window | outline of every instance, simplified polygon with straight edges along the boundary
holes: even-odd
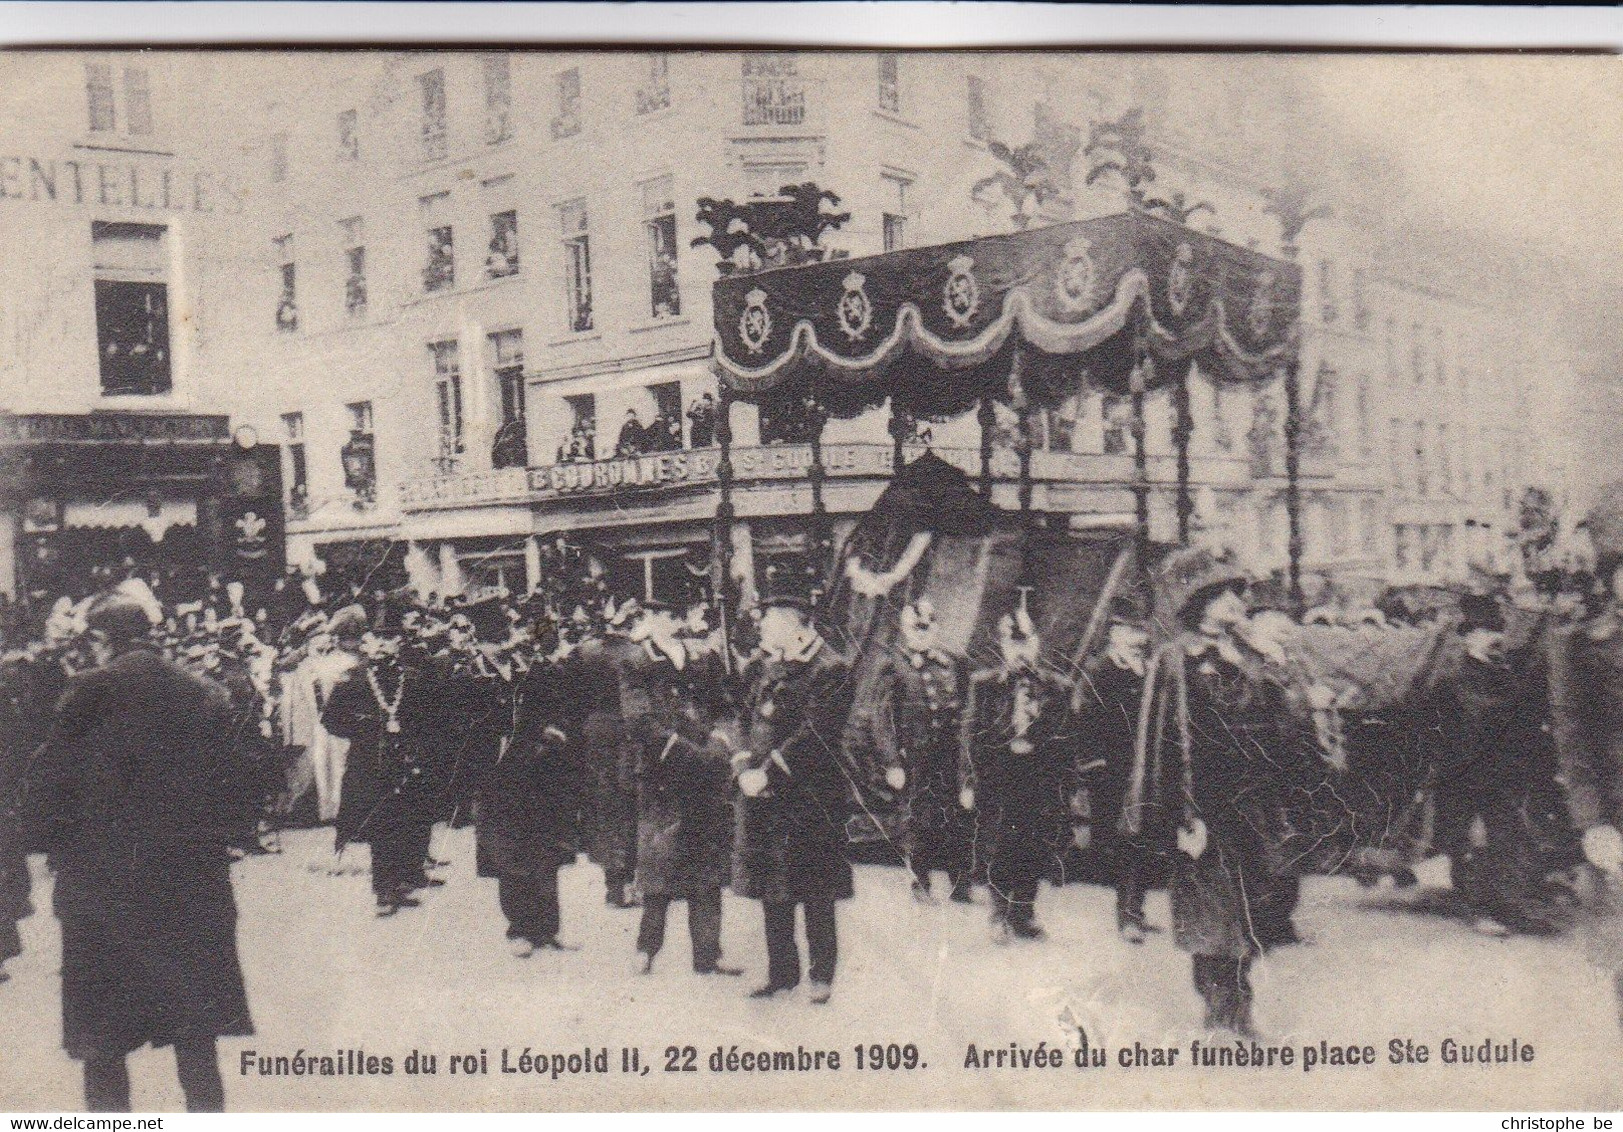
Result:
[[[551,127],[552,135],[555,140],[579,134],[581,128],[581,84],[579,68],[571,68],[557,74],[557,114],[552,121]]]
[[[296,270],[292,235],[288,234],[274,239],[280,290],[275,317],[277,330],[284,332],[292,332],[298,329],[298,310],[296,288]]]
[[[337,115],[337,132],[339,157],[343,160],[354,161],[359,159],[358,112],[354,109],[346,109]]]
[[[284,132],[272,133],[270,140],[270,168],[269,175],[272,182],[281,183],[287,180],[289,172],[288,134]]]
[[[1449,424],[1439,422],[1436,426],[1436,455],[1438,490],[1443,495],[1453,495],[1453,466]]]
[[[794,54],[783,52],[751,52],[744,55],[742,62],[743,102],[743,124],[776,126],[802,125],[805,118],[805,89]]]
[[[86,77],[90,130],[98,132],[116,130],[116,113],[112,66],[104,63],[86,63]]]
[[[500,400],[500,423],[492,444],[492,464],[493,468],[523,467],[528,463],[526,428],[526,391],[525,387],[522,331],[513,330],[490,334],[488,354],[492,359],[494,377]]]
[[[339,222],[343,247],[345,275],[345,308],[348,315],[357,316],[365,312],[368,300],[366,273],[366,253],[364,227],[361,217],[353,217]]]
[[[1407,470],[1409,461],[1404,451],[1404,443],[1402,433],[1402,422],[1395,417],[1389,420],[1388,441],[1388,456],[1390,483],[1393,488],[1403,490],[1407,485]]]
[[[489,278],[503,278],[517,274],[519,270],[519,249],[517,216],[515,209],[490,214],[491,236],[486,262],[486,271]]]
[[[1363,268],[1355,268],[1352,277],[1352,299],[1355,327],[1359,330],[1368,330],[1371,318],[1371,313],[1367,300],[1367,278]]]
[[[680,382],[667,382],[648,386],[647,390],[654,402],[655,414],[644,430],[643,451],[659,451],[678,450],[683,448],[683,409]]]
[[[113,64],[91,62],[86,64],[86,86],[90,130],[96,132],[114,132],[119,130],[120,106]],[[123,67],[122,110],[123,132],[130,135],[143,136],[153,134],[153,126],[149,73],[147,67]]]
[[[281,415],[289,460],[288,467],[288,507],[296,515],[304,515],[308,509],[308,471],[303,412],[291,412]]]
[[[672,317],[681,313],[676,236],[676,220],[672,177],[667,176],[643,183],[642,188],[644,226],[650,276],[650,315],[655,318]]]
[[[577,200],[559,206],[559,212],[565,264],[566,304],[568,326],[572,331],[583,332],[593,329],[593,317],[588,215],[584,200]]]
[[[880,110],[899,114],[901,110],[901,98],[899,72],[899,54],[895,52],[882,52],[877,55],[877,104]]]
[[[139,67],[125,67],[124,72],[124,83],[126,118],[126,132],[132,135],[149,135],[153,132],[148,69]]]
[[[778,196],[785,186],[801,183],[806,179],[808,165],[802,162],[786,162],[782,163],[752,163],[744,166],[747,196]]]
[[[417,77],[421,100],[421,132],[424,160],[442,160],[447,154],[447,111],[445,81],[443,69],[436,68]]]
[[[512,107],[510,61],[506,54],[484,56],[483,64],[486,120],[485,135],[487,144],[496,144],[509,139],[512,135],[511,111]]]
[[[1415,528],[1405,524],[1397,524],[1394,528],[1394,564],[1400,570],[1409,570],[1416,559]]]
[[[360,509],[370,506],[376,500],[376,466],[372,401],[361,401],[347,404],[346,409],[350,422],[349,438],[340,451],[346,489],[353,493],[355,506]]]
[[[166,277],[166,229],[160,226],[97,222],[92,224],[94,285],[100,377],[103,395],[159,395],[172,389]]]
[[[984,78],[977,75],[968,75],[966,85],[966,105],[967,129],[970,137],[983,141],[991,139],[990,115]]]
[[[447,290],[455,286],[454,229],[449,221],[450,193],[443,192],[419,199],[420,209],[424,224],[426,247],[426,258],[423,274],[424,292],[431,293]]]
[[[885,186],[886,207],[882,215],[882,250],[887,252],[907,247],[907,202],[909,182],[904,178],[887,174],[883,178]]]
[[[1424,380],[1424,345],[1422,339],[1422,328],[1419,323],[1415,323],[1412,328],[1411,351],[1410,361],[1412,381],[1418,385]]]
[[[1322,322],[1329,324],[1335,321],[1339,312],[1335,292],[1334,269],[1330,260],[1324,259],[1319,262],[1319,284]]]
[[[1360,504],[1360,541],[1362,552],[1366,554],[1377,553],[1380,534],[1379,527],[1378,502],[1373,498],[1364,498]]]
[[[442,474],[453,471],[465,449],[464,438],[463,401],[458,341],[448,340],[428,344],[433,368],[439,429],[439,453],[435,463]]]
[[[1429,495],[1430,483],[1430,471],[1426,440],[1426,424],[1422,420],[1413,423],[1413,463],[1416,494],[1423,497]]]
[[[1325,519],[1328,530],[1329,551],[1331,556],[1338,558],[1345,556],[1350,550],[1349,514],[1347,501],[1340,498],[1332,498],[1326,501]]]
[[[1114,394],[1104,394],[1101,398],[1101,410],[1103,421],[1103,453],[1107,455],[1125,455],[1129,449],[1128,439],[1131,425],[1132,409],[1130,398]]]
[[[557,453],[557,463],[589,462],[596,459],[596,407],[594,394],[581,394],[564,397],[569,419],[569,434],[560,443]]]
[[[1372,417],[1372,387],[1368,375],[1362,375],[1358,380],[1356,391],[1356,404],[1358,439],[1358,450],[1360,457],[1366,460],[1374,456],[1374,443]]]
[[[636,113],[644,114],[667,108],[672,104],[669,80],[669,55],[665,53],[655,53],[644,57],[640,83],[636,91]]]

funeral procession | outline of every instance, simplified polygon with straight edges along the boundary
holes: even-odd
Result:
[[[1050,1055],[1070,1066],[1197,1066],[1282,1045],[1331,1090],[1356,1090],[1358,1061],[1549,1063],[1605,1092],[1623,1046],[1623,490],[1586,311],[1570,314],[1510,235],[1471,264],[1474,231],[1444,240],[1406,124],[1374,126],[1347,110],[1368,60],[954,52],[370,50],[346,53],[63,51],[0,54],[0,532],[0,1049],[0,1106],[64,1110],[603,1107],[696,1067],[661,1104],[705,1106],[704,1081],[750,1065],[840,1070],[848,1104],[885,1106],[886,1074],[957,1074]],[[1487,136],[1463,136],[1448,160],[1504,161]],[[1461,1066],[1454,1097],[1494,1096]],[[993,1090],[976,1108],[1038,1103]]]

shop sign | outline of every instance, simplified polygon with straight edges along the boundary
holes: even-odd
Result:
[[[96,443],[158,441],[219,442],[229,440],[228,417],[179,414],[90,413],[86,414],[38,414],[0,415],[0,443]]]

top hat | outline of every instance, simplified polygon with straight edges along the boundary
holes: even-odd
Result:
[[[760,601],[763,608],[779,607],[794,608],[808,612],[813,608],[812,573],[810,569],[793,559],[769,563],[764,572],[765,584],[760,593]]]
[[[333,614],[327,626],[327,631],[335,638],[342,641],[358,641],[369,629],[369,621],[365,608],[358,604],[351,604],[343,607]]]
[[[1202,547],[1181,547],[1167,554],[1157,571],[1155,583],[1165,608],[1174,615],[1180,616],[1221,589],[1243,590],[1249,582],[1246,572],[1227,555],[1220,556]]]
[[[1468,593],[1461,598],[1460,604],[1461,622],[1459,626],[1460,632],[1465,633],[1480,629],[1495,632],[1503,632],[1506,626],[1502,606],[1495,596],[1491,594]]]
[[[126,641],[141,639],[150,632],[153,625],[144,606],[129,594],[115,592],[102,595],[92,603],[85,616],[86,629],[99,632],[113,640]]]

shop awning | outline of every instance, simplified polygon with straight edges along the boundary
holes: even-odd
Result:
[[[722,278],[714,287],[717,365],[732,397],[757,402],[811,395],[834,416],[849,417],[895,398],[895,408],[918,418],[939,420],[958,415],[985,398],[1055,406],[1083,388],[1127,393],[1136,370],[1147,391],[1178,383],[1196,363],[1209,378],[1228,383],[1256,383],[1277,376],[1293,359],[1302,284],[1299,267],[1139,211],[974,240]],[[1152,364],[1135,366],[1141,352]]]

